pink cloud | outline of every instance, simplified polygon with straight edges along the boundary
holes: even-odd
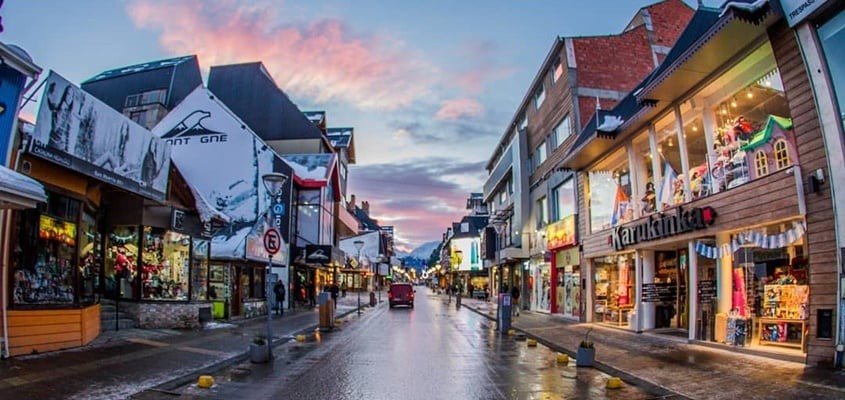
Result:
[[[428,93],[431,86],[435,68],[406,49],[397,40],[352,32],[343,21],[335,19],[315,20],[306,24],[283,23],[277,14],[278,6],[268,2],[245,6],[233,1],[211,2],[193,0],[176,3],[164,0],[141,0],[128,6],[129,15],[137,26],[158,31],[160,44],[173,55],[196,54],[205,66],[257,61],[262,61],[278,85],[284,90],[298,96],[305,96],[319,103],[334,101],[345,102],[362,109],[395,109],[407,105]]]
[[[442,120],[455,120],[470,117],[478,117],[484,114],[484,106],[476,100],[465,98],[461,99],[446,100],[436,114],[436,118]]]
[[[473,95],[477,95],[481,93],[488,82],[505,78],[510,76],[518,70],[513,67],[508,67],[495,69],[488,66],[477,67],[477,69],[465,71],[456,75],[453,81],[455,85],[463,90],[467,93]]]

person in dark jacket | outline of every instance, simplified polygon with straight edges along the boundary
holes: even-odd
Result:
[[[520,304],[519,300],[520,296],[520,291],[518,285],[515,284],[511,289],[512,305],[512,315],[519,316],[520,308]]]
[[[284,284],[280,279],[274,284],[273,291],[275,295],[276,305],[276,312],[278,316],[283,316],[284,309],[283,304],[286,293]]]

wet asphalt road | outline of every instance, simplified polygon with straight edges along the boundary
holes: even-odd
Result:
[[[591,368],[575,368],[573,359],[568,365],[557,364],[556,353],[540,344],[530,348],[526,342],[499,333],[490,320],[467,309],[459,309],[445,302],[443,297],[430,296],[427,288],[419,286],[415,307],[390,309],[384,304],[359,316],[353,313],[333,332],[311,335],[305,343],[291,342],[276,348],[274,362],[267,364],[253,364],[246,362],[226,369],[215,375],[216,385],[211,389],[200,389],[191,384],[165,394],[146,393],[142,398],[182,398],[317,399],[426,399],[648,399],[657,397],[627,383],[621,390],[606,389],[607,375]]]

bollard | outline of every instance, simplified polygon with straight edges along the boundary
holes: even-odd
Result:
[[[527,339],[527,346],[530,347],[536,347],[537,345],[537,340],[535,339]]]
[[[607,382],[606,387],[608,389],[621,389],[622,387],[622,381],[620,378],[616,377],[610,377]]]
[[[304,342],[306,340],[306,336],[304,335],[297,335],[295,338],[296,341],[299,342]]]
[[[569,356],[566,354],[562,353],[558,353],[556,359],[557,363],[564,364],[568,364],[569,360]]]
[[[199,388],[207,389],[212,387],[214,384],[214,379],[212,376],[208,375],[201,375],[203,376],[199,376],[197,384]]]

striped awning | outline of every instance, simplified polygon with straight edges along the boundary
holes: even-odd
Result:
[[[805,223],[802,221],[793,222],[793,227],[787,231],[774,235],[767,235],[754,231],[748,231],[738,234],[730,243],[719,246],[712,246],[700,241],[696,241],[695,246],[696,252],[702,256],[713,259],[717,259],[733,253],[743,246],[750,244],[760,248],[769,249],[783,248],[793,243],[802,237],[806,230]]]

